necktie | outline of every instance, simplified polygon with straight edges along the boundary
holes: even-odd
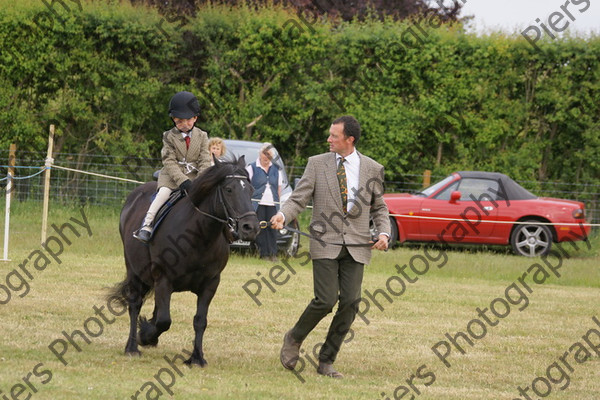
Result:
[[[348,211],[347,210],[347,201],[348,193],[346,173],[345,168],[343,164],[346,160],[341,156],[337,171],[337,176],[340,188],[340,193],[344,212]]]
[[[189,133],[185,138],[186,145],[186,149],[189,149],[190,139]]]

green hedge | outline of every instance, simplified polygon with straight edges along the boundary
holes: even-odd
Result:
[[[316,21],[278,8],[258,10],[206,6],[196,17],[168,15],[111,1],[56,0],[52,11],[39,0],[0,0],[0,147],[16,140],[21,148],[44,148],[49,123],[58,124],[58,149],[64,152],[151,156],[159,153],[161,132],[171,124],[166,114],[169,97],[177,90],[191,90],[198,95],[203,110],[199,124],[211,135],[274,142],[290,164],[302,165],[310,155],[328,150],[325,142],[331,119],[347,113],[356,115],[365,131],[358,149],[385,164],[390,180],[432,168],[434,175],[456,170],[482,169],[505,172],[517,179],[600,183],[600,38],[568,38],[538,43],[539,51],[522,39],[495,34],[479,37],[463,33],[460,27],[438,26],[435,20],[331,24],[326,21]]]

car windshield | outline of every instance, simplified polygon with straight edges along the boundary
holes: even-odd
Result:
[[[430,196],[446,185],[454,179],[454,175],[451,175],[440,181],[415,194],[420,195],[424,195],[422,196],[428,197]]]

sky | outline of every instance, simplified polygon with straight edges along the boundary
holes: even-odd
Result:
[[[543,32],[543,27],[539,24],[544,24],[552,33],[559,36],[567,32],[582,34],[593,32],[600,34],[600,0],[460,0],[456,0],[464,3],[461,16],[474,15],[474,20],[469,31],[486,32],[490,30],[500,30],[511,33],[515,32],[519,33],[533,25]],[[568,22],[568,26],[561,34],[555,31],[548,25],[548,17],[557,11],[565,17],[554,15],[555,27],[561,30]],[[571,13],[572,18],[560,8],[566,4],[566,10]],[[535,22],[538,17],[541,22]],[[444,3],[449,4],[448,0]]]

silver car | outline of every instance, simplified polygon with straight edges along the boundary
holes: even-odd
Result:
[[[256,161],[258,157],[258,153],[263,144],[262,142],[257,142],[225,139],[226,153],[222,159],[230,162],[234,157],[239,158],[245,156],[246,165],[250,164]],[[291,232],[284,228],[280,230],[277,236],[277,243],[280,252],[294,257],[297,253],[299,245],[299,234],[295,232]],[[278,167],[283,179],[283,187],[280,200],[282,204],[288,199],[292,192],[292,188],[288,179],[284,163],[277,150],[273,148],[275,155],[272,161]],[[231,248],[246,249],[257,249],[254,242],[238,240],[231,244]],[[289,225],[296,229],[300,229],[297,220],[293,220]]]

